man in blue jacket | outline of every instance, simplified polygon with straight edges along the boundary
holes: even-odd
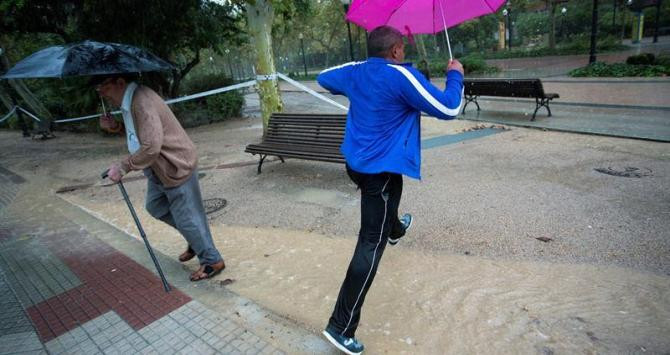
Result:
[[[408,63],[404,63],[404,44],[401,32],[387,26],[382,26],[373,30],[368,36],[368,61],[354,62],[327,69],[320,73],[317,79],[320,85],[333,93],[347,96],[350,102],[344,138],[341,150],[346,160],[346,167],[348,175],[361,191],[361,225],[357,244],[345,278],[341,287],[333,313],[323,334],[334,345],[347,354],[360,354],[364,347],[354,337],[366,293],[371,285],[387,242],[393,245],[403,236],[412,223],[412,217],[408,213],[398,219],[398,209],[402,191],[403,181],[402,174],[420,180],[420,117],[422,111],[441,119],[453,119],[460,111],[463,94],[463,67],[457,60],[451,61],[447,67],[445,91],[441,91],[430,83],[422,74]]]

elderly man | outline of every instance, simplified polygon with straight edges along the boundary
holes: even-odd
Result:
[[[404,42],[400,32],[390,27],[382,26],[372,31],[368,38],[368,61],[349,63],[325,70],[317,78],[319,84],[334,94],[346,95],[350,102],[344,138],[341,150],[346,160],[346,168],[348,175],[361,191],[361,224],[357,244],[345,278],[341,287],[333,313],[323,334],[332,343],[346,354],[360,354],[365,347],[354,337],[360,317],[361,309],[367,292],[372,283],[387,242],[393,245],[403,236],[412,223],[412,216],[408,214],[398,217],[398,209],[402,192],[403,181],[402,174],[420,180],[420,115],[422,111],[441,119],[453,119],[460,111],[463,93],[463,66],[457,61],[451,61],[446,69],[446,87],[443,92],[431,84],[420,72],[404,61]]]
[[[122,161],[110,165],[108,175],[111,180],[117,182],[128,172],[141,169],[148,180],[146,208],[151,215],[177,229],[188,242],[187,250],[178,257],[183,263],[198,255],[200,268],[191,274],[190,279],[196,281],[212,277],[226,268],[223,259],[214,245],[202,201],[198,178],[196,148],[170,109],[160,96],[150,88],[136,84],[130,76],[96,77],[93,83],[99,94],[121,109],[129,153]],[[101,127],[108,131],[120,131],[120,124],[105,114],[100,121]]]

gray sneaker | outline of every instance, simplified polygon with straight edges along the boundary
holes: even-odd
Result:
[[[333,345],[343,352],[349,355],[358,355],[362,353],[364,349],[364,345],[354,338],[348,338],[344,336],[326,328],[322,333]]]
[[[413,218],[411,214],[407,213],[402,216],[398,219],[403,227],[404,230],[401,236],[394,238],[389,237],[388,242],[391,245],[396,245],[398,242],[405,234],[410,228],[412,224],[413,220]]]

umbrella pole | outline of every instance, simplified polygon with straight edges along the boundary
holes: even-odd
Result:
[[[442,2],[441,0],[437,0],[439,4],[441,13],[441,15],[444,27],[446,41],[448,48],[450,60],[451,62],[453,59],[452,51],[451,49],[446,22],[444,15],[443,9]]]
[[[448,48],[449,53],[450,61],[453,60],[452,50],[451,49],[449,37],[448,32],[445,26],[445,35]]]

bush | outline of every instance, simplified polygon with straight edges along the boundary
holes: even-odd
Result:
[[[459,59],[463,65],[466,74],[482,74],[495,73],[501,70],[497,67],[493,66],[489,66],[485,61],[481,55],[471,54],[466,56]]]
[[[497,67],[488,65],[481,55],[475,54],[471,54],[457,59],[463,64],[465,74],[486,74],[495,73],[501,70]],[[432,76],[441,75],[445,72],[446,66],[444,59],[429,61],[429,69]]]
[[[670,67],[670,55],[658,55],[660,56],[656,57],[655,62],[654,64],[663,66]]]
[[[625,63],[618,63],[610,64],[599,62],[597,62],[584,67],[572,70],[568,75],[575,77],[644,77],[665,76],[670,75],[670,67],[662,65],[633,65]]]
[[[642,54],[630,56],[626,59],[626,63],[632,65],[652,65],[656,64],[656,59],[653,53],[642,53]]]
[[[173,105],[174,112],[184,127],[192,127],[207,124],[224,120],[231,117],[239,116],[244,102],[244,98],[241,92],[236,90],[226,92],[180,103]],[[205,74],[190,78],[182,84],[182,90],[187,93],[192,94],[215,89],[232,85],[236,82],[222,75],[210,74]]]

